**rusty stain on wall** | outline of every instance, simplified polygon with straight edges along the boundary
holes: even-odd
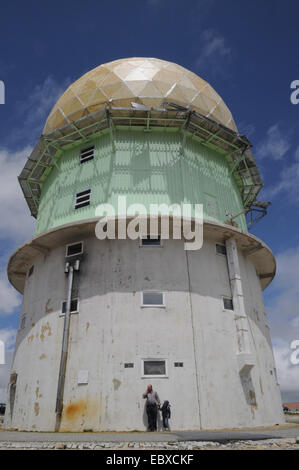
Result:
[[[262,383],[261,376],[259,379],[260,388],[262,395],[264,395]]]
[[[118,390],[119,386],[121,385],[121,381],[120,381],[117,379],[113,379],[114,390],[116,390],[114,391]]]
[[[32,336],[29,336],[27,340],[29,344],[30,343],[33,341],[34,337],[34,335],[30,335]]]
[[[46,304],[45,307],[45,311],[46,313],[50,313],[54,311],[53,310],[52,308],[49,308],[49,305],[51,301],[51,297],[50,299],[48,299]]]
[[[100,399],[98,398],[96,399],[83,399],[72,402],[66,405],[63,411],[62,424],[60,430],[61,432],[70,431],[82,431],[86,423],[92,427],[92,421],[96,420],[99,421],[100,419],[99,414],[101,407]]]
[[[34,403],[34,408],[35,416],[38,416],[39,414],[39,403],[37,402]]]
[[[40,355],[42,356],[39,357],[40,360],[42,360],[46,358],[46,355],[44,353]]]
[[[44,324],[41,329],[41,332],[40,339],[43,341],[45,337],[45,333],[48,332],[48,336],[52,336],[50,335],[52,334],[49,322],[47,322],[45,326]]]
[[[86,334],[87,334],[90,324],[88,321],[86,324]]]

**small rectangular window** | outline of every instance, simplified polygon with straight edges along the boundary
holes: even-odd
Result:
[[[134,363],[124,363],[124,368],[133,368],[134,367]]]
[[[216,253],[219,254],[226,255],[227,251],[226,253],[226,246],[222,244],[216,244]]]
[[[233,310],[233,302],[232,298],[225,298],[224,296],[223,301],[224,309],[229,310]]]
[[[81,254],[83,253],[83,243],[81,242],[73,244],[70,245],[67,245],[66,250],[66,257],[69,257]]]
[[[32,265],[29,270],[28,273],[28,277],[30,277],[33,273],[34,269],[34,265]]]
[[[161,292],[143,292],[142,295],[142,305],[145,306],[164,306],[164,294]]]
[[[149,235],[141,239],[141,246],[161,246],[161,237],[159,236],[153,236]]]
[[[75,209],[77,209],[90,205],[91,193],[91,189],[89,189],[84,191],[83,191],[76,194],[75,207]]]
[[[94,146],[90,146],[90,147],[82,149],[80,152],[80,163],[81,163],[85,162],[94,158]]]
[[[146,376],[166,376],[166,361],[164,360],[143,360],[143,375]]]
[[[20,326],[20,330],[21,329],[25,328],[26,320],[26,316],[23,316],[21,320]]]
[[[71,301],[71,305],[70,312],[73,313],[77,313],[78,311],[78,299],[72,299]],[[66,313],[66,302],[65,300],[62,304],[62,308],[61,313],[64,314]]]
[[[174,367],[183,367],[183,362],[175,362],[174,365]]]

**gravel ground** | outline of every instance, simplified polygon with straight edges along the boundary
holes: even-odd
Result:
[[[184,450],[188,451],[199,450],[299,450],[299,436],[298,438],[278,439],[273,439],[257,441],[236,441],[223,444],[221,443],[208,441],[162,442],[96,442],[61,442],[57,443],[53,442],[14,442],[8,441],[0,443],[0,450],[90,450],[154,450]]]

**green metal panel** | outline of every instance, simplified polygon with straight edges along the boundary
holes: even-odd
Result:
[[[61,151],[58,168],[54,166],[43,183],[37,219],[36,233],[38,234],[54,227],[78,220],[94,217],[97,205],[103,203],[112,203],[117,211],[117,197],[124,194],[127,198],[127,205],[134,203],[143,203],[149,211],[149,204],[198,203],[204,204],[204,218],[225,222],[227,212],[235,215],[244,210],[239,190],[224,156],[215,151],[203,146],[194,139],[187,137],[182,151],[182,137],[180,133],[150,132],[118,129],[114,131],[113,138],[107,133],[97,137],[87,143],[81,143]],[[75,210],[75,194],[86,189],[91,189],[91,205]],[[95,144],[95,158],[80,165],[79,158],[80,150],[91,143]],[[242,230],[247,231],[245,218],[242,214],[236,220]]]

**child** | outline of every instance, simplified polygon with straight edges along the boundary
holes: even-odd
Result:
[[[163,423],[163,427],[165,430],[169,430],[169,426],[168,421],[169,420],[171,416],[170,405],[168,400],[165,400],[160,410],[162,413]]]

